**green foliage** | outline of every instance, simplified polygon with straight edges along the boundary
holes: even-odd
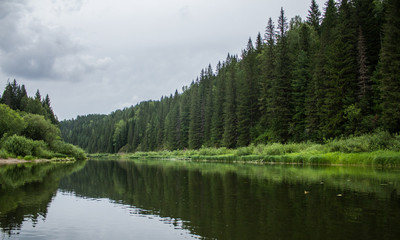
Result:
[[[25,128],[25,124],[24,121],[19,114],[6,105],[2,104],[0,104],[0,138],[5,134],[11,135],[16,134],[20,134],[23,129]]]
[[[11,155],[4,149],[0,148],[0,159],[7,159],[11,157]]]
[[[381,75],[380,84],[380,90],[382,102],[381,105],[383,126],[391,132],[400,132],[400,113],[399,109],[400,95],[400,47],[398,43],[400,32],[400,0],[388,0],[387,5],[386,22],[383,28],[384,34],[381,52],[380,55],[379,70]]]
[[[387,132],[375,132],[377,133],[348,138],[331,140],[323,144],[318,144],[310,142],[281,144],[280,143],[252,145],[235,149],[221,148],[201,148],[197,150],[183,150],[152,152],[137,152],[132,154],[118,155],[117,158],[127,158],[131,159],[144,158],[179,159],[185,159],[219,161],[243,161],[279,163],[316,164],[326,164],[369,165],[400,165],[400,135],[392,135]],[[99,155],[91,155],[91,157],[103,159],[108,155],[101,154]],[[113,155],[109,157],[117,157]]]
[[[60,129],[55,124],[58,122],[50,106],[50,99],[48,95],[42,100],[38,89],[35,98],[28,98],[24,85],[19,86],[14,79],[14,83],[8,83],[2,97],[0,99],[1,102],[6,104],[0,104],[0,158],[16,157],[20,159],[44,158],[49,159],[56,157],[74,157],[77,159],[85,159],[85,153],[81,149],[62,142],[60,136]]]
[[[46,95],[46,98],[42,99],[38,89],[36,93],[35,98],[28,97],[27,92],[24,85],[21,86],[17,84],[16,79],[12,83],[8,82],[2,96],[0,98],[0,103],[6,104],[12,109],[17,111],[21,111],[33,114],[43,115],[47,120],[50,120],[54,125],[59,123],[54,113],[50,104],[50,99],[48,95]]]
[[[5,150],[10,153],[15,155],[16,156],[21,156],[23,157],[27,155],[32,155],[35,145],[33,140],[25,138],[26,137],[14,135],[7,138],[2,145]]]
[[[50,147],[53,151],[58,153],[63,154],[66,156],[70,156],[75,158],[77,160],[82,160],[86,159],[86,155],[84,151],[81,149],[71,144],[66,143],[58,140],[51,143]]]
[[[2,150],[3,154],[2,154],[1,158],[6,158],[10,157],[10,154],[17,158],[17,156],[24,157],[29,156],[38,158],[51,159],[57,155],[49,149],[47,144],[43,140],[38,141],[34,141],[34,140],[23,137],[23,136],[14,135],[10,137],[8,137],[3,141],[2,146]]]
[[[23,117],[26,123],[26,127],[23,132],[23,135],[31,139],[36,140],[43,140],[47,143],[50,143],[59,139],[60,139],[60,130],[48,120],[47,120],[42,116],[34,114],[27,114]]]
[[[228,54],[227,59],[217,65],[215,73],[210,66],[200,72],[200,76],[189,86],[157,101],[146,101],[126,109],[116,111],[108,115],[96,115],[80,116],[75,119],[62,122],[60,126],[63,140],[79,146],[91,153],[107,152],[111,153],[122,152],[176,150],[187,151],[182,155],[202,157],[186,149],[199,149],[206,156],[215,156],[212,147],[232,149],[239,147],[237,157],[257,155],[245,147],[251,144],[259,144],[255,147],[269,156],[294,153],[300,144],[306,149],[309,141],[322,143],[329,139],[335,139],[322,146],[311,144],[310,152],[328,153],[333,150],[349,153],[396,148],[370,139],[382,137],[382,142],[386,141],[385,134],[371,134],[378,130],[388,131],[392,134],[400,132],[399,56],[400,50],[398,42],[399,28],[399,0],[378,1],[374,0],[345,0],[341,1],[327,0],[322,18],[319,6],[313,0],[306,21],[297,16],[288,21],[282,8],[276,25],[269,17],[264,37],[258,34],[255,48],[250,38],[240,56]],[[320,163],[332,160],[334,155],[317,155],[311,161]],[[285,155],[283,160],[306,161],[310,158],[293,159]],[[364,135],[357,140],[347,140],[350,136]],[[9,93],[19,88],[11,84]],[[230,152],[223,157],[231,158],[235,153]],[[35,102],[41,98],[38,92]],[[44,105],[50,105],[46,97]]]

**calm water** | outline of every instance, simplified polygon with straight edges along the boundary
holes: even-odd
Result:
[[[10,166],[0,166],[0,230],[2,239],[325,239],[400,239],[400,201],[399,197],[400,173],[397,169],[383,169],[343,167],[308,167],[203,163],[172,161],[136,161],[90,161],[71,164],[49,164]]]

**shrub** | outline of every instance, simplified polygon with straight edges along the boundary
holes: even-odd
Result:
[[[32,155],[34,147],[34,141],[21,136],[14,135],[12,136],[7,138],[3,144],[4,149],[8,152],[16,155],[17,156],[21,156]]]
[[[86,155],[84,151],[82,149],[75,146],[71,144],[66,143],[61,141],[53,141],[51,145],[51,150],[55,151],[54,152],[62,154],[70,157],[74,157],[77,160],[82,160],[86,159]]]
[[[43,140],[48,143],[50,144],[52,142],[60,139],[60,130],[48,120],[47,120],[42,116],[34,114],[27,114],[23,117],[26,123],[26,127],[23,132],[23,135],[34,140]]]
[[[6,150],[2,149],[0,149],[0,158],[3,159],[7,159],[11,156],[10,155]]]
[[[251,145],[247,147],[242,147],[238,148],[234,154],[236,156],[240,156],[251,155],[253,153],[254,147],[255,146]]]
[[[24,129],[25,125],[24,121],[18,113],[6,105],[2,104],[0,104],[0,138],[5,134],[7,133],[11,135],[16,134],[18,134]]]
[[[32,155],[28,155],[24,157],[24,160],[31,161],[29,160],[34,160],[35,159]]]

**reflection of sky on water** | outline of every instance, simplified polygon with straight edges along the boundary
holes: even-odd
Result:
[[[78,197],[70,193],[66,193],[58,191],[56,196],[50,204],[46,218],[43,218],[34,223],[30,220],[25,222],[20,230],[13,232],[18,234],[9,236],[2,234],[2,239],[66,239],[70,240],[85,239],[198,239],[198,237],[194,236],[187,230],[182,230],[182,223],[180,220],[163,218],[153,215],[144,215],[140,209],[134,208],[116,203],[111,200],[103,198],[99,199],[87,198]]]

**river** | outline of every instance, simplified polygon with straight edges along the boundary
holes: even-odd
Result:
[[[49,163],[0,166],[0,230],[2,239],[210,239],[363,239],[397,239],[400,235],[400,173],[399,169],[384,169],[368,167],[267,165],[216,163],[162,160],[90,160],[85,162],[69,163]]]

